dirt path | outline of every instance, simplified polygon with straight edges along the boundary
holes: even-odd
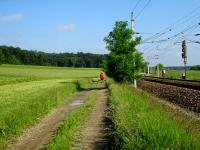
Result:
[[[106,132],[105,121],[104,121],[106,114],[107,100],[106,93],[106,89],[102,89],[98,91],[96,104],[95,105],[87,123],[86,124],[83,134],[83,138],[81,140],[79,144],[78,143],[76,148],[75,146],[75,149],[82,150],[104,150],[108,149],[107,146],[108,142],[107,144]]]
[[[79,106],[80,102],[86,100],[89,94],[89,91],[83,91],[81,92],[71,100],[61,105],[57,108],[54,110],[43,119],[42,119],[40,123],[33,127],[25,131],[24,132],[18,139],[9,146],[8,147],[9,150],[35,150],[42,149],[44,145],[48,143],[53,137],[56,131],[62,122],[69,114],[71,112]]]

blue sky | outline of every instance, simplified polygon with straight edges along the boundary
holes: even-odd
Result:
[[[130,21],[130,14],[135,5],[138,0],[55,0],[0,0],[0,45],[9,45],[16,46],[27,49],[38,50],[48,52],[77,52],[79,51],[104,54],[108,52],[105,47],[103,39],[113,28],[115,21],[124,20]],[[180,18],[186,15],[191,11],[200,6],[200,0],[152,0],[148,6],[135,21],[135,31],[142,33],[156,33],[170,25]],[[163,43],[143,44],[137,47],[140,51],[144,52],[144,57],[153,65],[160,62],[166,65],[182,65],[181,54],[181,45],[179,44],[174,45],[174,42],[180,42],[183,38],[179,37],[176,41],[168,41]],[[194,13],[195,17],[189,16],[189,19],[174,30],[155,40],[165,39],[183,30],[184,28],[200,22],[200,9]],[[188,45],[188,64],[191,65],[200,64],[200,44],[190,43]],[[136,16],[148,0],[142,0],[134,12]],[[193,30],[187,33],[192,35],[196,33],[200,33],[199,26]],[[143,40],[152,35],[150,34],[142,34]],[[183,37],[189,40],[195,38],[188,35]],[[158,55],[158,59],[154,59],[156,54]],[[197,36],[194,40],[199,40]]]

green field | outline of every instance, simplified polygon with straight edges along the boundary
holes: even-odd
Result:
[[[53,67],[33,66],[25,66],[17,65],[19,66],[13,65],[4,65],[0,66],[0,85],[17,83],[21,82],[25,82],[39,80],[58,79],[76,79],[93,78],[98,77],[98,74],[100,70],[93,68],[88,69],[84,68],[72,68],[63,67],[61,68],[57,67]]]
[[[166,70],[166,76],[167,78],[176,79],[181,79],[182,77],[182,73],[185,71],[183,70]],[[186,73],[187,77],[187,80],[195,80],[200,81],[200,71],[189,70],[188,69]],[[150,72],[155,76],[157,76],[157,73],[153,70]],[[160,76],[161,78],[162,74],[160,71]]]
[[[11,141],[17,137],[26,129],[36,124],[46,115],[56,107],[67,101],[79,91],[81,86],[86,86],[90,84],[92,80],[97,80],[100,71],[99,69],[73,68],[44,67],[36,66],[25,66],[3,65],[0,68],[0,149],[5,149]],[[108,96],[109,102],[108,106],[110,122],[108,135],[111,137],[110,146],[114,149],[171,149],[200,149],[200,144],[199,140],[200,136],[200,127],[198,122],[180,113],[175,112],[169,108],[164,106],[157,102],[157,100],[147,93],[142,91],[133,89],[130,85],[124,84],[118,84],[110,79],[107,80],[108,88]],[[46,149],[72,149],[74,144],[79,140],[80,133],[96,101],[97,91],[93,90],[90,94],[87,102],[70,113],[69,117],[62,123],[57,132],[54,139],[46,146]],[[199,77],[197,71],[191,71],[191,79],[199,80]],[[178,76],[178,71],[169,71],[173,77]],[[100,86],[96,83],[95,81],[95,86]]]
[[[166,75],[168,78],[177,79],[181,79],[183,71],[181,70],[168,70],[166,73]],[[188,70],[186,73],[188,81],[189,80],[195,80],[200,81],[200,71]]]
[[[67,100],[77,92],[78,92],[76,81],[78,80],[82,83],[86,83],[93,78],[98,77],[99,73],[98,69],[67,68],[47,67],[25,66],[2,65],[0,68],[0,118],[0,150],[6,147],[9,140],[18,135],[26,128],[38,122],[43,116],[51,111],[54,107]]]

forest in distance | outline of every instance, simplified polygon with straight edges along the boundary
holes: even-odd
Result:
[[[0,46],[0,64],[6,64],[25,65],[32,65],[49,66],[68,67],[77,67],[96,68],[100,68],[103,63],[103,61],[106,56],[106,54],[96,54],[77,52],[79,53],[48,53],[39,51],[25,50],[18,47],[6,46]]]
[[[25,50],[18,47],[8,46],[2,45],[4,46],[0,46],[0,65],[3,64],[23,65],[27,65],[48,66],[67,67],[71,67],[92,68],[98,68],[102,67],[103,62],[108,55],[106,54],[96,54],[79,52],[77,53],[67,53],[69,52],[61,53],[48,53],[40,51],[32,50]],[[173,66],[169,67],[167,66],[163,66],[167,69],[172,70],[184,70],[184,66]],[[187,66],[187,70],[200,70],[200,65],[195,65],[193,66]],[[156,68],[156,67],[157,66],[153,67]]]

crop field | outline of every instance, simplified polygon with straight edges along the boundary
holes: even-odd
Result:
[[[46,114],[50,112],[53,108],[67,100],[77,92],[78,92],[76,81],[80,80],[81,84],[87,84],[89,79],[93,78],[98,77],[99,71],[98,69],[85,69],[46,67],[24,66],[20,66],[4,65],[0,67],[0,132],[0,149],[4,148],[8,145],[8,141],[14,137],[18,135],[26,128],[36,123]]]

